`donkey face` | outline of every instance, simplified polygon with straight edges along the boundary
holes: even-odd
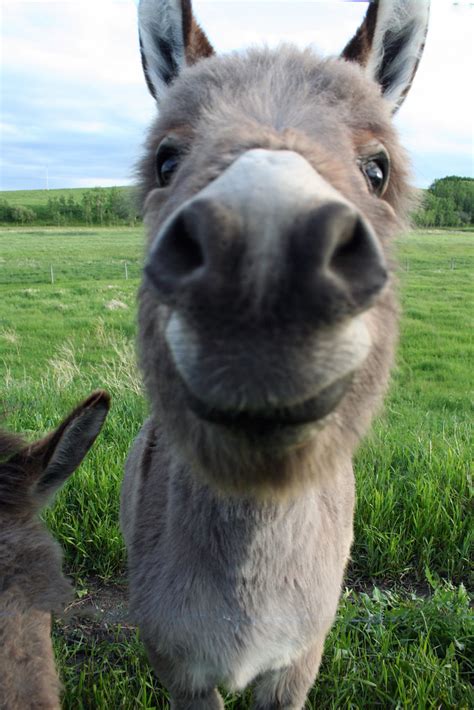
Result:
[[[209,59],[212,49],[192,16],[190,2],[140,0],[141,55],[148,84],[160,107],[160,115],[151,132],[142,166],[142,187],[150,247],[140,299],[141,351],[146,383],[159,418],[208,479],[228,490],[284,489],[301,480],[301,470],[318,476],[336,447],[351,447],[364,430],[387,382],[396,330],[388,247],[391,236],[403,225],[409,203],[404,157],[391,124],[391,115],[403,99],[417,67],[426,32],[429,4],[422,0],[371,3],[365,22],[339,59],[327,60],[288,47]],[[308,456],[319,464],[300,466]]]

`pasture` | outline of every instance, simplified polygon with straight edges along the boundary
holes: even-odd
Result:
[[[60,198],[62,197],[66,199],[71,197],[76,201],[80,202],[84,194],[90,192],[92,188],[65,188],[63,189],[48,189],[0,191],[0,200],[5,200],[13,206],[21,206],[31,208],[40,207],[44,207],[47,203],[49,199]],[[119,192],[130,192],[130,188],[124,187],[118,187]]]
[[[470,470],[472,463],[472,398],[474,232],[415,233],[397,243],[403,315],[398,363],[384,410],[356,458],[358,500],[353,551],[337,622],[327,642],[322,668],[308,705],[313,708],[473,708],[472,671],[474,624],[469,608],[469,569],[472,520],[469,516]],[[166,696],[153,678],[137,637],[124,612],[125,553],[118,526],[118,498],[124,461],[131,443],[146,414],[134,350],[136,299],[143,248],[142,229],[40,228],[0,229],[0,414],[9,428],[35,437],[55,426],[68,409],[95,387],[106,387],[113,397],[112,410],[97,445],[46,515],[47,523],[65,550],[66,570],[74,579],[78,595],[67,616],[55,623],[54,641],[64,685],[64,708],[166,708]],[[247,708],[247,695],[227,697],[228,708]]]

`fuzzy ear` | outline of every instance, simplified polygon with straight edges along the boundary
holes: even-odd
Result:
[[[212,55],[214,51],[207,38],[196,22],[192,11],[191,0],[140,0],[138,11],[140,46],[143,68],[148,87],[154,98],[159,101],[170,83],[175,79],[185,65],[193,64],[200,59]]]
[[[393,105],[393,111],[397,110],[407,95],[417,69],[424,48],[428,26],[430,5],[430,0],[373,0],[370,4],[364,21],[354,37],[348,44],[342,53],[342,57],[350,61],[356,61],[366,68],[368,75],[380,84],[384,97]]]
[[[97,391],[92,394],[73,411],[59,426],[56,430],[43,439],[32,444],[25,453],[25,466],[29,464],[38,471],[34,488],[34,496],[38,496],[42,500],[51,497],[66,480],[78,467],[92,446],[100,431],[110,408],[110,397],[105,391]]]

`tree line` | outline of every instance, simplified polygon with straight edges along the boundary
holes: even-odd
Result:
[[[441,179],[435,180],[425,192],[420,207],[413,215],[413,221],[416,226],[423,227],[454,227],[469,226],[474,224],[474,178],[470,178],[454,176],[448,176]]]
[[[4,223],[27,224],[37,224],[63,226],[72,225],[100,225],[104,226],[119,225],[134,225],[140,217],[134,202],[132,191],[121,188],[114,187],[110,188],[95,188],[82,192],[80,198],[76,198],[73,194],[49,197],[45,203],[33,206],[12,205],[5,199],[0,199],[0,222]]]
[[[74,225],[134,225],[140,218],[131,189],[113,188],[95,188],[82,192],[81,197],[77,199],[73,194],[49,197],[45,204],[30,206],[10,205],[6,199],[0,199],[0,223],[15,224],[36,224],[61,226]],[[457,227],[474,225],[474,179],[455,176],[449,176],[435,181],[425,192],[420,206],[413,215],[414,225],[420,227]]]

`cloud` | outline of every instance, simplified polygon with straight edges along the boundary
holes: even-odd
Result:
[[[3,40],[3,55],[14,64],[16,71],[26,74],[45,75],[67,78],[79,86],[92,81],[98,84],[121,85],[136,84],[140,65],[137,39],[135,30],[136,14],[133,3],[104,0],[97,2],[82,0],[75,2],[14,2],[6,0],[3,10],[4,25]]]
[[[338,54],[352,35],[364,14],[366,7],[365,3],[344,3],[328,0],[321,2],[311,2],[296,0],[290,2],[274,1],[253,2],[249,0],[219,0],[214,2],[198,1],[193,3],[199,21],[217,51],[226,52],[264,43],[274,47],[279,45],[282,41],[293,43],[302,48],[310,45],[317,51],[323,54]]]
[[[136,28],[136,3],[132,0],[63,0],[59,2],[2,0],[2,59],[1,80],[2,122],[1,126],[2,150],[1,189],[24,189],[44,186],[47,169],[51,187],[82,185],[123,184],[131,179],[133,168],[155,108],[143,81]],[[434,0],[431,25],[425,54],[411,93],[396,118],[402,140],[412,153],[417,184],[424,185],[447,173],[472,174],[472,70],[473,62],[472,21],[474,9],[466,5],[456,7],[443,0]],[[265,42],[275,47],[282,40],[293,42],[302,47],[310,44],[323,54],[338,54],[357,26],[367,6],[362,2],[301,2],[297,0],[258,2],[239,0],[193,0],[199,19],[217,49],[226,52]]]
[[[124,184],[130,181],[143,138],[144,127],[150,121],[154,108],[143,87],[141,66],[135,28],[135,9],[132,3],[47,2],[21,3],[8,1],[3,8],[2,116],[2,152],[1,189],[30,189],[44,186],[48,172],[50,187],[68,187],[83,185],[87,178],[89,185]]]

